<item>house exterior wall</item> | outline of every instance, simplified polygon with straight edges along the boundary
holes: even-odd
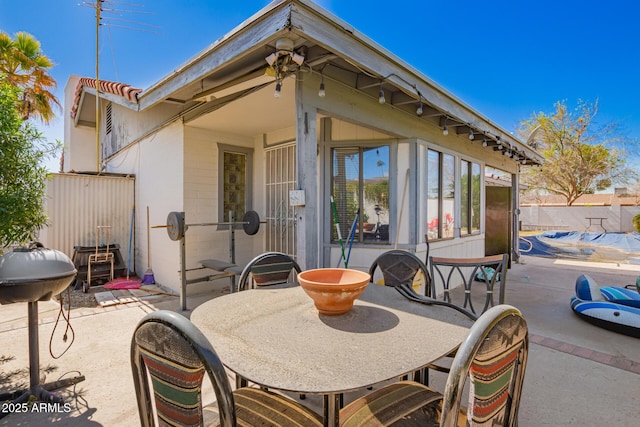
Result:
[[[634,232],[632,221],[633,216],[640,214],[640,206],[623,206],[619,205],[605,206],[545,206],[533,205],[521,207],[521,227],[522,231],[535,230],[555,230],[603,232],[602,228],[597,225],[600,221],[594,221],[590,228],[588,217],[594,218],[598,217],[605,218],[602,223],[607,232]]]
[[[95,127],[82,126],[82,125],[75,126],[73,119],[69,117],[75,97],[75,93],[80,77],[75,75],[71,75],[68,80],[64,90],[64,109],[65,113],[64,126],[64,141],[63,155],[64,163],[62,171],[65,172],[75,171],[79,172],[84,171],[96,171],[96,158]]]
[[[175,122],[118,154],[107,165],[107,172],[133,173],[137,175],[135,194],[135,268],[140,276],[147,270],[147,244],[146,207],[149,206],[150,216],[150,225],[164,225],[169,211],[182,211],[184,207],[183,191],[184,187],[184,155],[183,150],[184,128],[181,122]],[[165,229],[150,229],[151,265],[156,281],[166,287],[176,291],[180,289],[180,252],[179,242],[170,240]]]
[[[218,215],[220,197],[219,190],[219,144],[249,148],[254,148],[254,139],[218,133],[185,125],[184,188],[184,210],[187,223],[208,223],[224,221]],[[200,268],[199,260],[212,258],[230,262],[230,234],[228,227],[206,226],[190,228],[187,234],[186,248],[187,268]],[[240,265],[247,263],[261,250],[263,239],[263,230],[252,236],[246,235],[242,229],[235,229],[235,262]],[[259,213],[263,211],[255,196],[261,193],[261,187],[256,187],[264,182],[258,178],[260,172],[257,167],[262,164],[262,157],[254,155],[252,187],[254,191],[252,209]],[[194,273],[189,276],[203,276],[202,272]],[[241,221],[242,217],[235,220]]]
[[[401,224],[399,232],[391,230],[392,239],[398,234],[397,247],[416,251],[419,256],[426,256],[427,246],[424,237],[423,227],[417,224],[426,223],[426,214],[421,204],[426,190],[425,159],[428,148],[450,153],[460,158],[501,169],[511,173],[517,173],[515,162],[490,149],[484,148],[480,138],[470,142],[467,134],[456,135],[454,130],[444,137],[439,126],[375,102],[351,88],[326,83],[327,96],[323,98],[317,97],[317,90],[320,80],[313,76],[305,76],[303,103],[313,105],[324,114],[344,119],[344,123],[338,123],[332,127],[331,137],[319,142],[321,147],[344,140],[346,144],[356,141],[371,141],[381,135],[396,137],[397,145],[396,164],[391,165],[390,175],[395,191],[390,200],[390,224]],[[484,257],[484,234],[430,243],[430,256]],[[361,245],[352,249],[349,267],[367,270],[377,255],[396,246],[394,242],[389,245]],[[328,150],[321,149],[323,165],[320,170],[326,174],[319,196],[318,205],[321,219],[317,232],[326,235],[331,223],[327,204],[323,201],[329,184],[328,163]],[[340,247],[328,244],[325,236],[325,246],[329,246],[322,265],[336,265],[340,255]],[[411,173],[404,204],[402,198],[407,168]],[[484,189],[480,207],[484,213]],[[357,127],[349,123],[361,123]]]
[[[101,99],[101,118],[102,159],[108,158],[121,149],[132,143],[144,138],[153,133],[165,124],[175,121],[180,110],[181,106],[166,103],[158,105],[151,109],[132,114],[131,109],[113,102],[111,103],[112,125],[111,133],[106,134],[105,118],[106,112],[106,106],[110,102],[105,99]]]

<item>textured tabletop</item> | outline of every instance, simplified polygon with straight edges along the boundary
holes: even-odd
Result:
[[[357,389],[400,376],[418,369],[455,349],[467,335],[469,329],[448,322],[466,324],[453,310],[426,306],[408,301],[392,288],[375,285],[370,285],[348,314],[340,316],[320,315],[302,288],[248,290],[215,298],[197,307],[191,315],[191,320],[208,338],[226,367],[253,382],[272,388],[299,392],[327,394]]]

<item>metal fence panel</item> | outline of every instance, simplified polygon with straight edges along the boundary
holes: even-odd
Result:
[[[46,247],[59,250],[72,257],[75,246],[94,246],[96,242],[97,226],[110,226],[109,244],[120,244],[120,251],[126,263],[128,253],[134,204],[135,178],[131,176],[102,176],[62,173],[64,174],[53,174],[47,183],[47,202],[48,226],[40,232],[38,238]],[[106,234],[103,230],[98,243],[106,243]]]

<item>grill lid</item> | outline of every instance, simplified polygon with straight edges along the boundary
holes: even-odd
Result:
[[[73,263],[67,255],[59,251],[45,248],[41,244],[37,243],[27,248],[17,248],[10,252],[0,256],[0,286],[26,282],[60,278],[74,274],[77,272]]]

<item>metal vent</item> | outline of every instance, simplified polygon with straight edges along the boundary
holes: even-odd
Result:
[[[106,133],[107,135],[111,133],[112,129],[112,105],[113,104],[109,103],[106,108]]]

